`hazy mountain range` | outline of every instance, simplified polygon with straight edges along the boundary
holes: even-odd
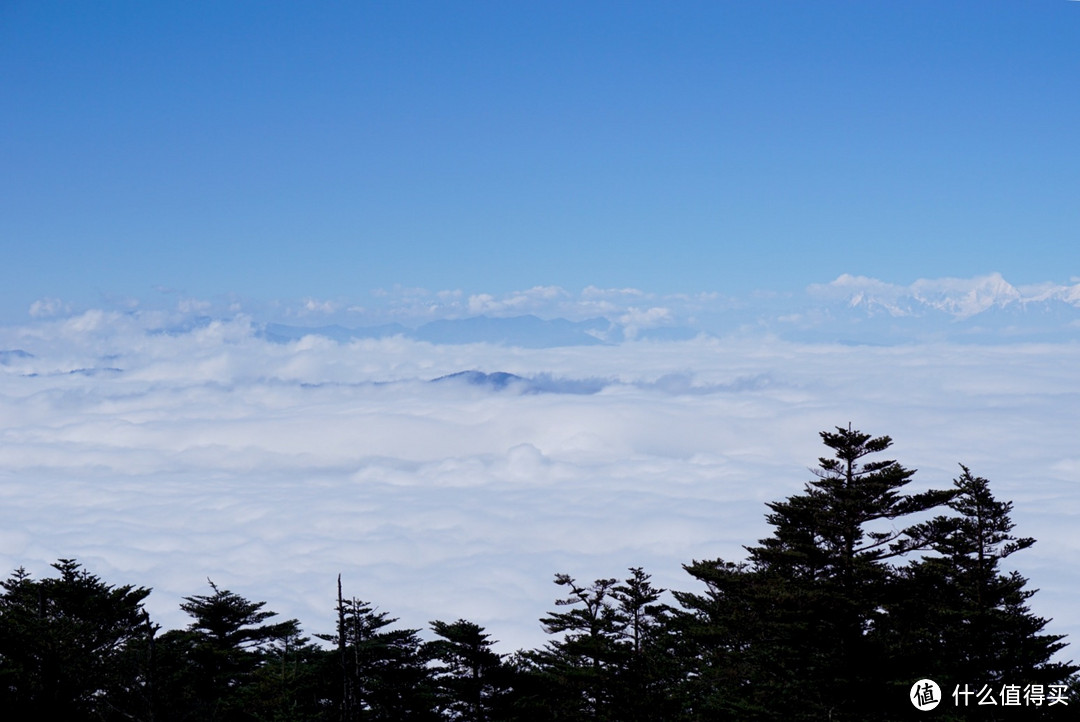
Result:
[[[799,295],[764,295],[751,301],[729,301],[712,308],[701,304],[691,308],[678,297],[650,297],[648,308],[615,308],[604,314],[573,321],[574,307],[537,308],[535,313],[515,315],[467,315],[439,319],[411,326],[396,322],[369,326],[326,325],[314,326],[273,322],[258,326],[259,336],[283,344],[312,334],[342,342],[398,336],[438,344],[492,343],[525,348],[544,348],[614,344],[630,340],[660,341],[685,340],[701,334],[718,337],[763,333],[798,341],[886,344],[933,340],[972,341],[1080,339],[1080,285],[1041,284],[1015,287],[998,274],[972,279],[920,280],[906,287],[846,274],[827,284],[815,284]],[[548,310],[566,314],[544,318]]]

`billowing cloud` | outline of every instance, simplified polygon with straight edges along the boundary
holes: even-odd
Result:
[[[522,314],[550,310],[552,304],[569,297],[568,292],[557,286],[537,286],[530,289],[509,294],[497,298],[490,294],[478,294],[470,296],[467,303],[467,312],[473,315],[493,315]]]
[[[580,334],[615,343],[628,338],[685,339],[701,334],[772,333],[792,340],[845,339],[861,342],[889,343],[947,339],[1026,338],[1033,341],[1060,338],[1063,332],[1074,338],[1080,314],[1080,283],[1014,285],[997,272],[982,277],[921,279],[904,286],[865,276],[842,274],[830,283],[809,285],[803,293],[757,293],[738,299],[716,291],[658,294],[634,288],[586,287],[578,291],[549,285],[501,293],[398,287],[373,291],[361,300],[306,298],[299,300],[262,301],[232,297],[209,299],[185,298],[160,306],[144,300],[131,305],[124,298],[101,309],[72,309],[56,299],[41,299],[32,307],[36,321],[90,319],[87,314],[113,313],[144,320],[156,315],[160,329],[170,331],[210,318],[248,316],[260,324],[288,325],[271,333],[281,338],[298,338],[308,333],[326,333],[339,340],[356,337],[402,334],[420,339],[447,341],[455,329],[440,326],[437,340],[421,328],[428,324],[460,323],[475,319],[498,319],[504,329],[510,319],[531,317],[569,329],[575,323]],[[501,331],[479,340],[475,329],[461,335],[461,341],[498,340]]]
[[[1050,631],[1080,635],[1080,578],[1070,561],[1080,549],[1074,518],[1080,507],[1080,463],[1075,452],[1076,392],[1080,385],[1080,347],[1071,343],[847,346],[747,336],[557,348],[478,344],[441,345],[395,337],[338,342],[312,334],[283,344],[266,341],[249,317],[188,320],[164,313],[89,312],[0,330],[0,349],[18,349],[0,371],[0,565],[43,573],[55,558],[75,556],[111,582],[153,585],[150,610],[166,627],[183,625],[180,598],[205,591],[206,577],[300,619],[310,632],[332,630],[334,578],[342,572],[348,594],[371,600],[409,625],[465,617],[485,625],[505,650],[543,643],[538,618],[553,607],[555,571],[591,580],[643,564],[662,587],[691,588],[681,564],[696,558],[742,558],[742,546],[767,535],[764,503],[799,491],[822,453],[817,431],[846,424],[895,438],[891,456],[918,470],[916,486],[946,487],[962,462],[991,481],[999,497],[1014,500],[1017,532],[1040,540],[1033,549],[1011,558],[1041,591],[1032,600],[1036,613],[1055,618]],[[430,383],[432,379],[470,369],[544,380],[547,386]]]
[[[331,300],[323,300],[312,298],[305,298],[301,305],[301,314],[318,314],[329,315],[341,310],[343,304],[339,302]]]
[[[44,318],[58,315],[70,311],[70,307],[59,298],[51,297],[35,300],[29,308],[29,315],[34,318]]]
[[[631,307],[617,319],[623,326],[626,339],[632,339],[636,338],[640,330],[672,322],[672,314],[670,309],[662,307],[654,307],[643,309]]]
[[[209,312],[213,306],[209,301],[193,298],[183,298],[177,304],[177,310],[182,314],[192,314]]]

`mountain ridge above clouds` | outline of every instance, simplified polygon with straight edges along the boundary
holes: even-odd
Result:
[[[33,358],[33,355],[21,349],[11,349],[9,350],[0,350],[0,365],[8,365],[14,361],[25,359]]]
[[[764,333],[795,341],[885,344],[933,340],[974,341],[1080,339],[1080,283],[1069,285],[1049,283],[1015,286],[998,273],[969,279],[921,279],[905,286],[845,273],[830,283],[809,285],[804,293],[770,297],[710,310],[699,303],[680,305],[681,297],[657,297],[648,323],[641,323],[645,314],[616,309],[581,321],[560,316],[542,317],[536,313],[511,316],[476,316],[432,320],[411,329],[399,323],[351,328],[339,325],[312,327],[274,323],[265,325],[260,332],[264,338],[278,342],[296,341],[309,334],[341,341],[397,336],[437,344],[488,343],[525,348],[544,348],[614,344],[630,341],[686,341],[698,335],[715,337]]]
[[[851,308],[863,308],[869,311],[882,310],[894,316],[906,316],[935,311],[949,315],[957,319],[965,319],[995,310],[1038,309],[1047,310],[1063,306],[1080,310],[1080,282],[1070,285],[1046,283],[1014,287],[999,272],[969,279],[947,278],[918,280],[907,286],[892,284],[868,277],[843,274],[829,284],[814,284],[807,289],[810,296],[843,301]]]
[[[487,372],[472,369],[448,374],[431,379],[428,383],[441,385],[458,384],[476,387],[496,392],[511,389],[523,394],[534,394],[549,393],[579,395],[589,395],[597,393],[614,382],[610,379],[590,378],[581,379],[557,377],[544,373],[526,376],[501,371]]]
[[[830,336],[842,342],[869,343],[903,343],[915,341],[997,342],[1008,341],[1057,341],[1080,340],[1080,282],[1072,285],[1049,283],[1012,285],[999,272],[968,279],[950,278],[920,279],[906,286],[867,277],[844,274],[828,284],[815,284],[807,287],[807,309],[779,319],[787,328],[778,334],[792,340],[823,340]]]
[[[487,344],[528,349],[617,345],[628,342],[688,341],[699,335],[714,338],[769,336],[796,342],[889,345],[900,343],[952,341],[961,342],[1080,341],[1080,278],[1067,283],[1012,284],[998,272],[978,277],[921,279],[905,285],[844,273],[831,282],[811,285],[796,293],[760,293],[740,300],[717,293],[659,294],[630,289],[585,289],[578,293],[545,288],[543,293],[511,292],[505,298],[488,297],[480,315],[456,293],[426,293],[422,310],[411,296],[383,298],[377,307],[362,308],[339,302],[306,300],[298,306],[279,301],[221,305],[185,300],[170,309],[140,303],[116,309],[90,309],[73,313],[63,303],[50,306],[69,310],[47,317],[33,316],[29,326],[0,327],[0,361],[7,369],[25,365],[44,340],[52,337],[63,346],[128,335],[252,337],[275,344],[291,344],[313,336],[345,345],[360,340],[403,339],[441,345]]]

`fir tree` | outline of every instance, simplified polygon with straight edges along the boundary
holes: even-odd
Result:
[[[1027,579],[1015,571],[1005,571],[1000,567],[1004,559],[1035,544],[1034,538],[1013,536],[1012,503],[995,499],[985,478],[975,476],[961,464],[962,473],[954,482],[956,495],[948,504],[957,515],[948,534],[934,545],[938,553],[910,566],[902,580],[904,594],[898,594],[890,609],[894,645],[911,680],[929,676],[938,681],[947,695],[958,685],[990,686],[1000,691],[1003,685],[1068,685],[1077,666],[1053,659],[1065,646],[1062,635],[1044,633],[1048,620],[1031,613],[1027,602],[1037,591],[1027,588]],[[1043,710],[1027,705],[1014,713],[1020,718],[1035,719]],[[956,710],[956,718],[977,718],[982,709]],[[1003,708],[997,716],[1010,712]]]
[[[597,580],[588,586],[581,585],[568,575],[556,574],[555,583],[569,589],[567,597],[556,600],[556,605],[570,608],[562,612],[552,612],[541,620],[547,633],[561,635],[539,652],[530,655],[538,674],[548,681],[546,700],[548,717],[562,719],[638,721],[670,718],[679,669],[672,655],[675,643],[670,624],[671,608],[659,602],[663,590],[653,586],[648,575],[640,568],[631,568],[629,577],[621,583],[613,578]]]
[[[629,577],[612,588],[611,596],[616,603],[615,611],[620,624],[619,637],[613,662],[615,690],[612,706],[614,718],[626,722],[641,722],[673,719],[678,706],[676,692],[683,670],[677,658],[678,644],[673,625],[673,608],[660,601],[665,590],[653,586],[649,575],[640,567],[632,567]]]
[[[171,631],[162,636],[156,645],[160,668],[161,694],[159,716],[169,719],[225,720],[246,719],[246,703],[243,692],[274,642],[299,636],[299,626],[296,620],[265,624],[276,613],[264,610],[266,602],[253,602],[228,590],[220,589],[208,579],[214,594],[189,596],[179,607],[194,619],[185,630]]]
[[[59,576],[35,581],[21,568],[1,584],[0,605],[0,707],[9,719],[103,719],[115,714],[142,715],[145,711],[146,661],[132,655],[155,632],[142,605],[151,590],[129,585],[117,587],[106,584],[71,559],[62,559],[53,565]]]
[[[261,663],[248,681],[244,683],[241,695],[245,711],[253,719],[278,722],[337,722],[340,718],[338,707],[332,701],[338,688],[335,682],[335,653],[310,642],[308,638],[295,634],[289,634],[271,643],[263,650]]]
[[[436,687],[429,664],[431,660],[415,629],[393,629],[389,627],[398,620],[358,599],[343,599],[339,586],[338,627],[336,635],[317,635],[337,647],[342,684],[341,718],[347,722],[355,720],[378,720],[388,722],[402,722],[436,720]]]
[[[895,573],[894,562],[908,553],[929,548],[945,530],[940,521],[903,524],[904,518],[938,508],[954,495],[952,490],[930,491],[909,495],[902,491],[915,473],[893,460],[862,461],[891,447],[889,436],[875,437],[850,428],[837,427],[835,432],[821,432],[822,441],[833,451],[832,457],[822,457],[814,479],[806,484],[803,494],[768,504],[773,535],[750,548],[747,566],[720,561],[690,564],[687,571],[707,584],[707,596],[681,595],[680,600],[716,633],[727,636],[721,647],[734,653],[744,646],[749,657],[740,676],[725,693],[742,693],[727,704],[730,714],[781,719],[871,719],[881,711],[881,696],[886,686],[874,630],[881,622],[881,612]],[[719,662],[712,654],[706,663]]]
[[[441,664],[435,668],[436,682],[439,688],[440,706],[448,718],[465,722],[485,722],[493,718],[492,714],[507,686],[501,656],[492,650],[492,642],[481,626],[464,620],[453,622],[431,621],[432,630],[440,638],[427,644],[428,655]]]
[[[563,612],[552,612],[540,621],[548,634],[560,635],[535,656],[540,667],[551,680],[553,714],[570,719],[609,720],[613,689],[610,667],[616,656],[616,646],[622,625],[610,595],[617,579],[599,579],[589,586],[582,586],[568,574],[556,574],[554,583],[569,590],[567,597],[554,601],[557,606],[570,608]]]
[[[763,574],[751,571],[747,564],[713,560],[696,562],[686,566],[688,572],[705,585],[705,593],[673,592],[683,609],[675,616],[680,661],[687,671],[680,684],[679,695],[688,718],[694,720],[735,720],[782,719],[787,696],[774,694],[768,686],[773,679],[787,680],[795,678],[803,671],[790,664],[791,656],[775,653],[774,637],[765,632],[778,624],[775,610],[790,607],[790,585],[770,585]]]

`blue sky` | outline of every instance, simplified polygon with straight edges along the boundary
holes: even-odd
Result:
[[[1011,283],[1066,282],[1080,273],[1080,146],[1075,139],[1080,123],[1080,4],[1063,0],[962,2],[871,2],[547,3],[76,3],[8,1],[0,5],[0,241],[6,258],[0,286],[0,319],[17,320],[40,298],[58,298],[82,308],[113,297],[148,298],[167,288],[198,297],[299,298],[312,295],[369,301],[373,290],[398,286],[498,294],[537,286],[639,288],[658,293],[800,289],[848,273],[905,285],[923,278],[1003,273]]]

